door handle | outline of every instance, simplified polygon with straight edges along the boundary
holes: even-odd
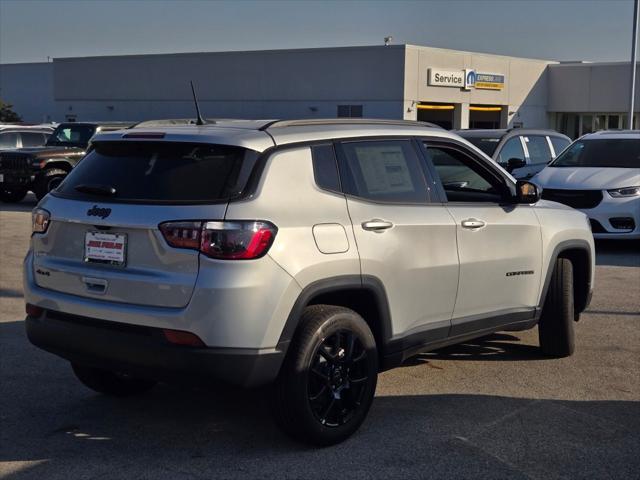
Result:
[[[386,221],[378,219],[372,219],[372,220],[364,222],[361,225],[364,230],[378,232],[391,228],[393,225],[393,223]]]
[[[478,229],[486,225],[484,221],[473,218],[468,219],[464,220],[461,223],[462,227],[468,229]]]

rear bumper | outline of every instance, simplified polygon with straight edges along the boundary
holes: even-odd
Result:
[[[275,349],[201,348],[173,345],[164,338],[161,329],[99,320],[46,310],[40,317],[27,317],[25,322],[27,336],[34,345],[68,360],[90,366],[158,380],[200,382],[214,379],[245,387],[256,387],[270,383],[276,379],[285,354]]]

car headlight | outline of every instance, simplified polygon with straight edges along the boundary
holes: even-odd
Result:
[[[607,190],[610,195],[615,198],[626,197],[640,196],[640,186],[636,186],[634,187],[626,187],[617,189]]]

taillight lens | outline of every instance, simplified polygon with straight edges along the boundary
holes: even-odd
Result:
[[[277,230],[271,223],[260,221],[225,221],[223,222],[206,222],[203,226],[200,251],[209,257],[221,259],[251,259],[258,258],[266,254],[274,239]]]
[[[182,248],[199,249],[201,232],[202,226],[202,222],[168,222],[160,225],[159,228],[165,239],[170,246],[178,248]]]
[[[265,255],[272,244],[278,229],[271,223],[264,221],[203,221],[201,222],[168,222],[161,224],[159,228],[167,242],[173,247],[195,249],[211,258],[228,260],[251,259],[259,258]]]
[[[32,233],[45,233],[47,230],[50,223],[50,213],[46,210],[39,208],[37,208],[32,211]]]

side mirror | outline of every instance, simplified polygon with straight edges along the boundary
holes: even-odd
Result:
[[[522,159],[518,158],[510,158],[507,163],[507,165],[506,170],[510,173],[517,169],[522,168],[526,166],[526,162]]]
[[[527,181],[521,180],[516,181],[516,196],[515,201],[519,204],[533,204],[537,202],[541,199],[541,191],[538,186],[533,183]]]

